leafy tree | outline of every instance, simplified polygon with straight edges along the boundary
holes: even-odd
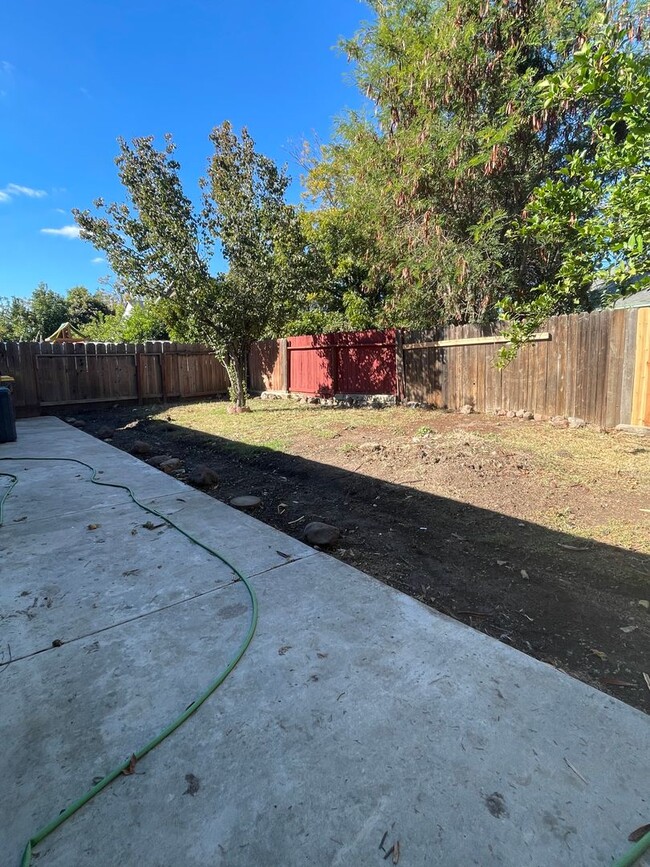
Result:
[[[488,0],[370,0],[376,17],[343,46],[354,66],[358,87],[375,104],[375,116],[351,112],[338,123],[335,142],[325,146],[307,178],[308,193],[323,206],[342,208],[352,224],[362,229],[371,280],[389,282],[393,289],[385,303],[386,316],[393,324],[426,325],[448,321],[478,321],[494,318],[501,298],[525,299],[538,282],[553,278],[561,263],[561,250],[540,249],[535,237],[513,234],[512,227],[522,223],[531,192],[572,154],[588,146],[588,133],[581,121],[590,113],[587,99],[571,110],[540,110],[535,84],[564,67],[583,38],[597,0],[519,0],[515,2]]]
[[[551,279],[541,282],[529,300],[504,302],[504,315],[509,319],[513,350],[503,353],[504,360],[535,330],[546,316],[587,305],[584,300],[599,282],[615,297],[650,284],[650,58],[640,21],[622,15],[617,19],[603,14],[594,19],[593,28],[583,47],[574,53],[571,64],[540,82],[537,90],[545,111],[576,108],[586,99],[597,104],[586,122],[591,144],[575,153],[534,192],[520,234],[526,239],[533,239],[542,251],[561,250],[561,264]]]
[[[105,293],[99,291],[91,294],[85,286],[75,286],[68,290],[66,297],[67,319],[75,328],[84,330],[84,326],[92,322],[101,315],[106,316],[111,314],[115,305],[113,299]]]
[[[68,311],[66,302],[63,296],[48,288],[47,284],[41,283],[33,292],[29,301],[29,318],[32,325],[32,339],[44,339],[51,334],[66,320]]]
[[[101,199],[95,203],[101,214],[74,211],[82,235],[104,253],[125,288],[134,294],[164,300],[164,315],[176,334],[208,344],[228,369],[233,399],[241,409],[246,403],[247,352],[254,341],[281,328],[296,310],[309,269],[309,259],[296,210],[283,200],[290,179],[271,160],[255,151],[254,143],[245,129],[239,139],[227,121],[210,133],[214,149],[206,178],[200,182],[204,192],[204,207],[198,212],[182,189],[172,136],[167,136],[163,151],[156,150],[152,137],[135,139],[131,145],[120,139],[120,153],[115,163],[129,202],[105,205]],[[227,274],[212,274],[210,266],[217,241],[230,267]]]
[[[48,288],[47,284],[40,283],[29,298],[25,299],[19,298],[3,299],[0,320],[1,335],[4,339],[13,340],[42,340],[55,331],[67,317],[67,304],[63,296]]]
[[[133,303],[130,307],[123,302],[119,303],[113,311],[106,314],[100,314],[91,322],[84,327],[84,333],[88,340],[103,342],[140,342],[148,340],[162,340],[169,339],[169,330],[166,317],[161,308],[162,304],[151,299],[144,299]]]
[[[72,287],[64,296],[52,290],[44,283],[40,283],[28,298],[0,299],[0,338],[8,340],[41,340],[52,334],[63,322],[69,321],[76,328],[84,330],[85,325],[99,314],[107,315],[111,313],[113,305],[109,296],[102,292],[91,293],[83,286]]]
[[[32,339],[33,325],[27,300],[22,298],[14,297],[0,299],[0,339],[18,341]]]

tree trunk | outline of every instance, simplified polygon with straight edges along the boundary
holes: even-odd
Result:
[[[226,366],[230,382],[230,396],[233,403],[239,410],[243,410],[246,406],[248,396],[247,387],[248,359],[248,347],[234,347],[229,351]]]

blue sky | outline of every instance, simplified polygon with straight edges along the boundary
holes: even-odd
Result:
[[[291,145],[316,132],[325,141],[330,135],[334,117],[347,107],[359,107],[363,99],[350,81],[350,69],[344,56],[332,49],[340,36],[351,36],[371,10],[357,0],[238,0],[118,0],[54,3],[49,0],[0,3],[0,296],[27,295],[41,280],[60,293],[79,283],[97,289],[98,278],[109,273],[100,253],[74,236],[71,207],[89,208],[96,197],[123,199],[114,164],[117,136],[174,134],[186,193],[194,196],[209,153],[208,133],[215,124],[229,118],[236,128],[247,125],[259,150],[281,163],[287,162],[294,181],[291,200],[299,201],[299,169],[290,158]]]

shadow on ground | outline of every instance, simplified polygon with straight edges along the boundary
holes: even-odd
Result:
[[[136,439],[149,441],[157,452],[182,458],[187,472],[204,463],[218,472],[220,483],[207,493],[226,501],[238,494],[255,494],[263,499],[254,516],[293,536],[301,537],[303,527],[313,519],[332,523],[341,529],[340,544],[329,553],[443,612],[559,668],[649,713],[650,691],[643,677],[650,631],[650,615],[638,602],[647,596],[650,556],[579,538],[509,516],[300,457],[231,440],[145,417],[133,426],[116,431],[112,444],[128,451]],[[106,423],[105,414],[85,414],[87,432],[93,433]]]

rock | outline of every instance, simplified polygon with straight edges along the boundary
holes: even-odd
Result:
[[[182,461],[178,458],[170,458],[159,463],[159,467],[164,473],[171,474],[180,469],[182,465]]]
[[[246,510],[257,508],[261,503],[261,498],[253,495],[243,495],[235,497],[230,500],[230,505],[236,508]]]
[[[632,435],[641,436],[650,436],[650,427],[639,426],[620,424],[616,426],[615,430],[621,432]]]
[[[471,414],[475,411],[474,410],[473,406],[469,404],[464,404],[460,409],[460,413],[463,414]]]
[[[311,522],[304,528],[303,537],[308,544],[317,545],[320,547],[328,547],[334,545],[340,537],[340,531],[337,527],[321,522]]]
[[[86,423],[82,420],[79,420],[75,419],[71,424],[75,427],[79,429],[82,429],[86,427]]]
[[[507,412],[506,415],[508,418],[512,418],[516,417],[516,412],[511,410]]]
[[[534,420],[537,421],[542,421],[544,420],[544,416],[543,415],[539,413],[535,413],[533,416]]]
[[[140,440],[136,440],[133,444],[130,450],[133,455],[139,455],[144,456],[151,455],[153,450],[151,446],[147,442]]]
[[[158,455],[150,458],[146,460],[146,463],[154,467],[160,467],[161,464],[172,459],[172,455]]]
[[[521,418],[524,420],[533,420],[535,416],[532,412],[526,411],[522,414]]]
[[[584,428],[586,425],[586,421],[580,418],[576,417],[568,417],[568,424],[569,428],[576,429]]]
[[[230,405],[226,411],[230,414],[236,414],[247,413],[252,411],[248,405],[244,406]]]
[[[521,409],[517,411],[516,412],[516,417],[521,418],[523,418],[525,413],[525,410]]]
[[[380,443],[376,442],[365,442],[359,445],[360,450],[369,452],[374,451],[380,451],[382,447]]]
[[[550,420],[551,424],[556,427],[564,427],[564,428],[568,427],[568,423],[567,419],[563,416],[553,416]]]
[[[638,605],[646,609],[650,609],[650,600],[645,599],[641,599],[640,601],[639,599]]]
[[[114,429],[107,426],[103,426],[98,429],[97,433],[97,437],[103,439],[108,439],[113,437],[114,433]]]
[[[188,479],[190,483],[199,487],[211,487],[219,483],[219,477],[215,471],[210,467],[204,464],[198,466],[189,474]]]

